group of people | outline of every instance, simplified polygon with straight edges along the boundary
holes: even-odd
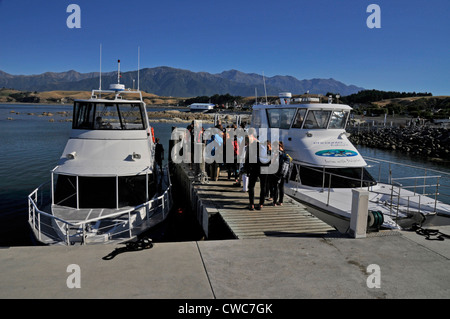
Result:
[[[219,180],[220,169],[226,169],[229,181],[233,177],[235,186],[242,187],[241,182],[245,183],[242,191],[248,191],[250,210],[261,210],[267,200],[274,206],[283,205],[284,191],[284,184],[289,175],[292,158],[285,152],[283,142],[278,140],[272,145],[270,141],[259,142],[255,128],[246,129],[244,122],[239,128],[234,124],[225,128],[219,123],[209,132],[208,136],[202,136],[207,132],[202,128],[196,127],[194,121],[187,128],[187,132],[190,136],[191,150],[194,150],[194,143],[205,143],[205,147],[214,142],[207,150],[215,157],[213,162],[205,161],[205,169],[211,180]],[[259,180],[260,186],[259,203],[255,205],[255,186]],[[191,152],[191,170],[195,164],[193,152]]]
[[[260,143],[257,138],[255,129],[250,129],[248,133],[248,143],[246,147],[245,161],[243,170],[249,179],[248,183],[249,205],[249,210],[261,210],[265,203],[266,197],[273,206],[283,205],[285,179],[289,176],[290,164],[292,160],[289,155],[285,152],[283,142],[279,140],[273,149],[271,142]],[[259,179],[260,185],[259,204],[255,206],[255,185]],[[257,150],[257,154],[256,161],[251,159],[250,150],[252,147]],[[275,169],[269,170],[270,164],[275,165]]]
[[[239,158],[242,154],[243,148],[243,138],[242,134],[235,134],[238,128],[236,124],[223,128],[222,124],[218,123],[215,127],[216,128],[215,132],[206,142],[207,145],[214,141],[216,147],[218,148],[213,147],[210,154],[219,160],[215,160],[211,163],[206,164],[208,173],[209,171],[209,177],[213,180],[217,181],[219,178],[221,168],[227,170],[228,180],[234,177],[235,184],[239,183]],[[246,123],[242,123],[240,127],[243,131]]]

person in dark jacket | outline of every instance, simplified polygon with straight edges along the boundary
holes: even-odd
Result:
[[[283,205],[284,192],[284,184],[286,179],[289,172],[290,158],[285,152],[283,142],[279,140],[278,144],[279,148],[277,156],[279,158],[274,160],[278,160],[279,166],[277,172],[270,176],[270,182],[271,192],[273,195],[273,205],[276,206],[278,205],[281,206]]]
[[[248,185],[249,201],[249,209],[252,210],[256,209],[259,210],[263,208],[267,187],[268,175],[261,172],[261,167],[270,165],[270,161],[266,161],[270,158],[270,147],[268,142],[267,145],[262,145],[257,139],[255,129],[251,128],[248,132],[248,138],[249,140],[246,153],[244,169],[249,179]],[[254,188],[259,177],[260,183],[260,190],[259,205],[255,206],[254,203]],[[265,161],[261,161],[261,157],[267,160]]]
[[[156,142],[155,147],[155,158],[156,164],[160,167],[161,173],[162,171],[162,161],[164,158],[164,150],[163,145],[158,141],[160,141],[159,138],[156,138],[155,141]]]
[[[247,150],[245,160],[244,169],[249,179],[248,185],[249,203],[249,210],[255,210],[254,201],[254,189],[257,181],[260,174],[260,164],[258,160],[252,157],[257,154],[250,155],[250,149],[257,150],[259,146],[259,143],[256,137],[256,133],[255,129],[250,129],[248,132],[248,137]]]

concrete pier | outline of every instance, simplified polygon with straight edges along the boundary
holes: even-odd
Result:
[[[0,298],[145,298],[186,299],[267,298],[271,299],[286,298],[388,298],[429,298],[448,299],[450,295],[450,240],[430,241],[412,232],[400,232],[396,235],[373,237],[363,239],[312,237],[272,237],[256,239],[163,243],[157,243],[150,249],[119,254],[110,260],[102,259],[120,246],[113,245],[32,247],[14,247],[0,249]],[[73,273],[68,270],[68,265],[78,265],[80,272],[80,288],[69,288],[67,283]],[[379,288],[371,287],[372,275],[379,275]],[[375,274],[367,271],[370,265],[378,265],[379,272]],[[441,232],[450,234],[450,226],[440,227]]]
[[[300,204],[287,200],[284,207],[264,207],[262,211],[251,211],[246,210],[248,195],[231,186],[232,182],[224,180],[203,185],[192,183],[194,177],[189,170],[179,167],[178,176],[185,176],[176,183],[184,183],[186,192],[173,195],[179,198],[183,196],[192,203],[192,207],[207,235],[209,230],[210,216],[220,214],[238,240],[218,240],[157,243],[151,248],[138,251],[126,251],[123,245],[52,246],[30,247],[0,247],[0,298],[41,298],[45,299],[66,298],[115,298],[181,299],[180,303],[185,303],[187,299],[289,299],[312,298],[368,299],[421,298],[450,299],[450,239],[441,240],[429,240],[414,232],[394,231],[358,239],[338,235],[327,225],[308,213]],[[438,226],[440,232],[450,235],[450,226]]]

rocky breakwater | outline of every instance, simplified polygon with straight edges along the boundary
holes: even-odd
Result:
[[[154,111],[149,110],[147,113],[148,117],[151,122],[175,122],[175,123],[179,122],[183,123],[184,122],[190,122],[193,120],[201,120],[207,122],[213,121],[214,117],[213,115],[205,113],[197,113],[185,112],[176,110]]]
[[[214,119],[217,113],[196,113],[185,111],[172,110],[158,111],[153,111],[149,110],[147,114],[150,122],[176,123],[189,123],[195,120],[200,120],[206,123],[214,123]],[[217,114],[221,115],[220,120],[224,123],[231,123],[235,118],[235,114],[219,113]],[[250,114],[242,115],[242,120],[249,122],[250,118]]]
[[[351,135],[349,138],[352,143],[356,145],[362,145],[374,148],[390,150],[396,150],[418,156],[428,157],[440,160],[450,161],[450,130],[445,128],[433,128],[425,126],[418,126],[406,128],[397,128],[391,127],[358,132],[356,131],[350,131]]]

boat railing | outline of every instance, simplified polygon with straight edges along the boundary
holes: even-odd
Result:
[[[425,168],[411,165],[371,158],[365,158],[367,162],[378,164],[378,178],[373,175],[377,183],[383,183],[390,186],[390,197],[389,202],[390,210],[390,214],[398,216],[401,201],[405,202],[406,211],[410,212],[410,201],[413,196],[417,197],[419,202],[419,206],[415,207],[420,212],[422,209],[420,201],[422,196],[427,196],[433,199],[434,203],[433,211],[435,212],[438,201],[448,202],[449,195],[450,173]],[[322,192],[327,191],[327,200],[326,205],[328,206],[330,202],[330,197],[333,189],[332,184],[332,178],[338,178],[346,180],[350,183],[358,183],[361,189],[365,184],[369,193],[383,194],[372,187],[373,180],[364,179],[363,168],[361,168],[361,177],[357,178],[346,176],[332,172],[326,171],[325,167],[312,167],[307,163],[296,161],[292,161],[296,168],[297,176],[293,179],[300,183],[299,172],[302,166],[308,166],[308,169],[318,172],[322,174]],[[413,176],[403,176],[393,177],[394,167],[398,165],[402,168],[402,174],[411,173],[409,170],[405,172],[405,168],[417,170],[421,170],[421,174]],[[407,189],[411,191],[414,195],[404,195],[402,191]],[[372,171],[377,167],[374,165],[370,165],[365,168]],[[382,171],[383,168],[387,168],[387,172]],[[439,193],[441,189],[445,189],[443,193]],[[431,171],[434,175],[429,175]],[[383,178],[388,179],[383,182]]]
[[[90,224],[106,219],[110,220],[115,219],[113,225],[108,225],[95,231],[100,233],[108,228],[110,229],[114,227],[119,230],[113,233],[108,233],[109,240],[113,237],[117,238],[130,239],[134,237],[134,228],[140,227],[140,224],[133,226],[133,217],[141,212],[145,208],[145,217],[142,221],[148,221],[155,213],[161,213],[163,221],[168,214],[171,207],[171,187],[170,176],[167,175],[167,179],[168,186],[163,193],[147,202],[134,207],[118,211],[114,213],[77,222],[70,222],[63,219],[59,218],[51,213],[50,181],[43,184],[31,192],[28,196],[28,215],[29,223],[33,230],[37,235],[38,240],[53,243],[59,242],[68,245],[72,245],[75,241],[73,235],[78,234],[79,242],[84,245],[89,243],[88,233]],[[55,227],[53,223],[57,222],[61,223],[62,227]],[[44,235],[49,240],[43,240]]]
[[[357,178],[346,176],[340,174],[334,173],[327,171],[325,167],[311,167],[309,163],[301,162],[293,160],[293,164],[296,169],[297,175],[293,180],[297,182],[301,182],[300,174],[301,166],[307,166],[309,170],[311,170],[322,174],[321,192],[327,191],[327,201],[326,205],[328,206],[330,201],[330,195],[332,191],[333,187],[331,187],[332,183],[332,177],[338,177],[343,179],[349,182],[355,182],[359,184],[361,189],[365,183],[370,183],[374,180],[367,180],[363,179],[363,174],[361,174],[361,178]],[[327,177],[328,175],[328,183],[326,183]]]
[[[377,182],[383,183],[391,185],[391,203],[396,196],[397,200],[396,208],[398,213],[401,198],[406,198],[406,208],[409,213],[410,205],[409,201],[412,196],[407,195],[403,196],[401,194],[402,190],[408,190],[412,192],[413,196],[417,196],[419,202],[418,211],[421,212],[421,197],[426,196],[433,199],[433,211],[436,212],[436,208],[438,201],[446,203],[450,203],[450,173],[428,168],[402,163],[368,157],[364,157],[367,162],[376,164],[378,167],[378,175]],[[373,169],[375,165],[369,165],[368,169],[376,173]],[[401,172],[401,176],[393,176],[397,172]]]
[[[134,90],[128,89],[120,91],[112,90],[105,90],[93,89],[91,93],[91,99],[98,99],[102,98],[102,93],[104,96],[114,96],[115,101],[116,100],[122,100],[123,98],[122,94],[134,94],[139,96],[139,101],[143,101],[142,91],[138,90]]]

